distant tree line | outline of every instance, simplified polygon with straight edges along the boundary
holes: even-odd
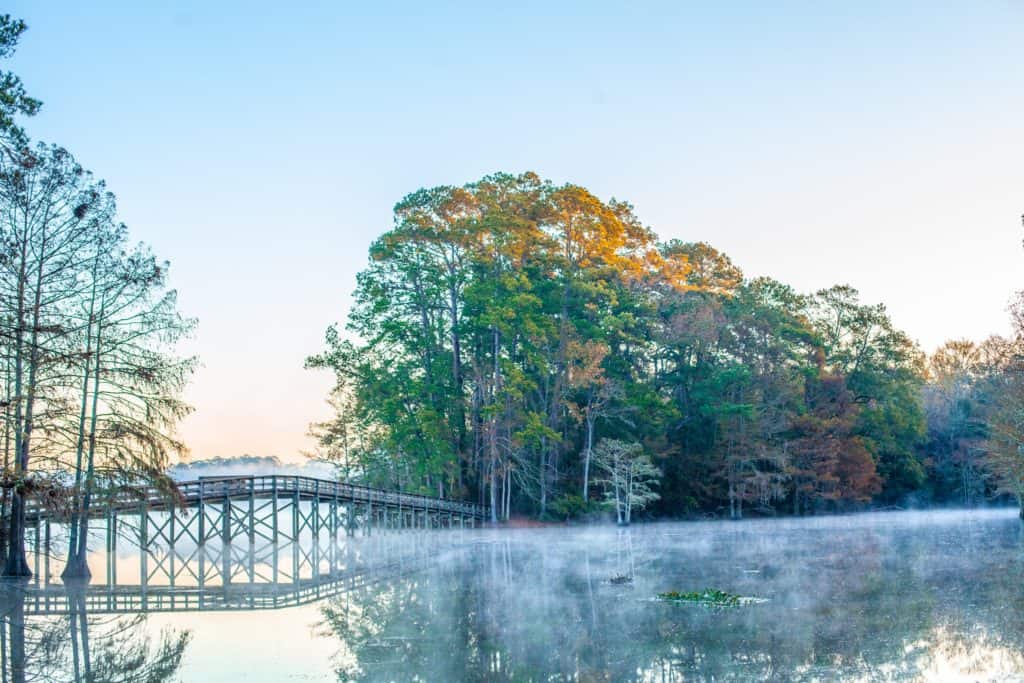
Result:
[[[331,464],[308,460],[297,463],[284,461],[275,456],[256,456],[246,454],[235,457],[218,457],[203,459],[192,459],[175,464],[167,470],[167,474],[177,482],[209,476],[265,476],[269,475],[288,476],[300,476],[325,479],[334,478],[337,469]]]
[[[3,574],[10,576],[30,575],[24,547],[26,502],[31,499],[67,515],[71,532],[65,577],[88,577],[87,542],[89,507],[103,496],[143,484],[173,485],[163,472],[174,456],[185,448],[174,436],[175,425],[190,409],[179,397],[195,363],[174,353],[175,344],[194,324],[177,312],[176,293],[167,287],[167,264],[157,259],[145,245],[131,244],[126,227],[118,221],[114,195],[60,146],[33,144],[12,117],[35,114],[40,103],[26,96],[17,76],[0,72],[0,385],[2,470]],[[0,19],[0,57],[8,57],[26,26],[4,14]]]
[[[581,186],[556,185],[530,174],[494,174],[462,187],[445,186],[417,191],[396,204],[394,226],[373,243],[345,328],[329,327],[324,351],[308,359],[306,366],[334,371],[333,419],[313,426],[321,457],[337,463],[342,476],[406,490],[472,498],[491,506],[495,519],[517,514],[563,517],[610,506],[627,520],[634,506],[658,515],[811,513],[907,502],[976,504],[1002,493],[1022,495],[1020,352],[1024,330],[1019,306],[1015,338],[949,343],[929,359],[906,334],[894,327],[883,305],[863,303],[854,288],[841,285],[806,295],[768,277],[748,279],[729,258],[706,243],[664,242],[638,220],[629,203],[600,200]]]

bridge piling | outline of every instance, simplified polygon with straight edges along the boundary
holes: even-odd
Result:
[[[176,532],[175,528],[176,514],[172,507],[168,512],[169,516],[168,524],[170,537],[169,539],[170,547],[173,548],[176,540]],[[173,588],[175,584],[176,572],[175,565],[176,553],[172,552],[169,555],[169,576],[170,584]]]
[[[313,557],[312,561],[314,568],[314,573],[319,572],[320,552],[320,521],[319,503],[320,499],[319,482],[318,480],[314,486],[314,497],[311,503],[312,526],[313,546]]]
[[[147,501],[143,500],[139,506],[139,530],[140,548],[144,549],[148,547],[148,508]],[[148,553],[143,550],[140,554],[140,571],[143,595],[145,599],[146,589],[149,577],[148,566]]]
[[[255,548],[255,501],[254,480],[250,479],[249,481],[248,504],[248,513],[249,521],[248,528],[249,544],[250,548]]]
[[[299,541],[301,530],[300,524],[301,510],[301,503],[300,496],[297,486],[292,496],[293,500],[290,513],[292,522],[291,544],[292,548],[292,582],[298,582],[299,552]]]
[[[277,583],[279,579],[279,548],[277,547],[279,536],[279,513],[278,490],[278,479],[277,475],[272,475],[271,482],[271,536],[272,540],[271,555],[271,570],[273,583]]]

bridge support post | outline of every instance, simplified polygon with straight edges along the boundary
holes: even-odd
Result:
[[[370,494],[370,498],[367,504],[366,513],[366,536],[372,536],[373,518],[374,510],[373,512],[372,494]]]
[[[200,547],[204,546],[206,539],[206,515],[204,493],[204,488],[202,484],[200,484],[197,507],[198,519],[198,543]]]
[[[247,560],[247,567],[248,579],[251,584],[255,579],[255,527],[256,523],[255,514],[255,478],[250,478],[248,482],[249,486],[247,522],[248,547]]]
[[[113,586],[116,582],[116,547],[117,533],[116,514],[113,510],[112,505],[108,502],[106,509],[106,581],[108,586]]]
[[[278,495],[277,476],[272,474],[271,491],[271,505],[272,509],[271,520],[271,529],[272,577],[275,584],[278,582],[279,570],[279,550],[278,546],[279,532],[278,516],[279,512]]]
[[[330,541],[330,554],[329,561],[332,574],[335,570],[337,559],[338,513],[337,493],[335,490],[334,495],[329,504],[329,520],[328,518]]]
[[[314,496],[311,502],[312,525],[313,547],[312,552],[313,576],[315,577],[319,574],[320,554],[320,519],[319,504],[320,500],[319,483],[318,479],[314,486]]]
[[[295,490],[293,496],[292,523],[292,562],[293,566],[292,579],[295,584],[299,582],[300,566],[299,555],[301,502],[300,497],[297,478],[293,478]]]
[[[222,503],[220,526],[221,526],[220,533],[223,546],[230,545],[232,541],[231,518],[231,511],[232,507],[230,499],[226,493]]]
[[[338,495],[335,489],[333,497],[330,503],[330,531],[332,540],[337,540],[339,528],[338,509]]]
[[[250,478],[249,484],[248,507],[248,536],[250,551],[253,551],[255,547],[255,492],[254,490],[255,480]]]
[[[44,570],[44,583],[48,586],[50,582],[51,528],[51,522],[49,516],[47,516],[44,525],[44,559],[45,563]]]
[[[149,554],[148,543],[148,504],[144,501],[140,505],[139,516],[140,574],[143,598],[143,604],[145,604],[146,598],[149,575],[148,568],[148,558]]]
[[[221,566],[222,582],[225,587],[231,582],[232,536],[231,521],[232,508],[231,501],[226,491],[224,497],[222,504],[220,524],[221,546]]]
[[[175,550],[175,542],[176,538],[175,531],[175,526],[176,518],[173,506],[171,506],[168,511],[170,517],[168,521],[169,533],[169,555],[168,559],[169,573],[169,583],[172,588],[175,584],[175,559],[176,555]]]

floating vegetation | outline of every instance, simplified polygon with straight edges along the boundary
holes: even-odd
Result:
[[[701,591],[682,592],[674,591],[659,593],[657,597],[661,600],[669,602],[685,602],[717,607],[735,607],[752,601],[741,596],[729,593],[716,589],[705,589]]]
[[[609,582],[614,585],[621,585],[630,584],[633,582],[633,578],[631,575],[619,574],[621,575],[616,575],[610,578]]]

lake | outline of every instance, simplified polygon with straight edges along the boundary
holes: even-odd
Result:
[[[1024,680],[1024,530],[1012,509],[974,511],[900,512],[794,519],[644,524],[629,528],[591,527],[410,531],[344,539],[324,547],[300,549],[313,568],[286,580],[264,581],[273,560],[244,548],[155,550],[147,555],[146,574],[175,561],[174,584],[156,577],[139,588],[138,549],[124,544],[116,549],[117,585],[95,580],[88,587],[59,585],[59,533],[54,531],[53,558],[40,564],[51,580],[5,588],[2,640],[4,680],[348,681],[641,681]],[[754,599],[732,608],[658,601],[659,592],[717,589]]]

